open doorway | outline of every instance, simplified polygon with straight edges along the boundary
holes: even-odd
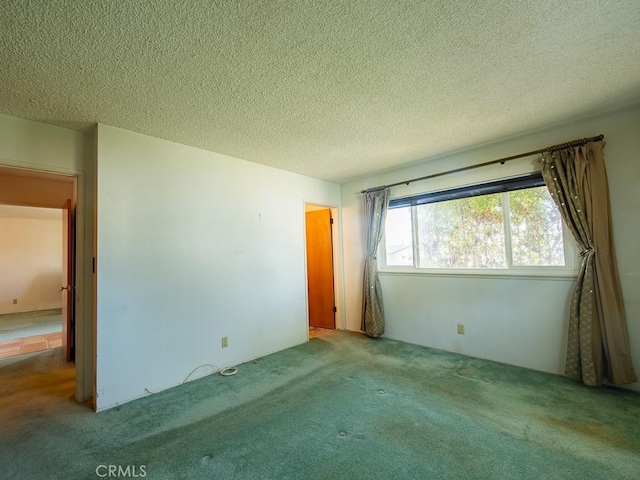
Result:
[[[317,205],[305,204],[305,223],[307,270],[308,316],[309,338],[313,338],[329,332],[336,328],[336,315],[337,311],[336,304],[334,270],[333,235],[333,227],[334,221],[331,208]]]
[[[62,252],[63,240],[63,213],[61,209],[4,205],[0,206],[0,358],[7,358],[62,347],[63,342],[62,299],[60,292],[60,281],[63,271],[63,256]]]
[[[50,380],[64,377],[65,381],[58,393],[64,398],[77,398],[75,377],[76,367],[74,362],[75,346],[75,211],[77,204],[77,176],[50,173],[11,167],[0,166],[0,263],[0,380],[3,397],[26,392],[37,396],[49,392],[51,385]]]

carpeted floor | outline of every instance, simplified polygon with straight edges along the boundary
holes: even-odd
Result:
[[[25,337],[50,334],[62,331],[62,318],[61,309],[44,310],[0,315],[0,341],[10,340]]]
[[[73,402],[73,369],[65,366],[59,350],[12,361],[0,361],[0,476],[4,479],[85,479],[107,477],[109,467],[150,479],[570,479],[636,479],[640,470],[640,395],[615,388],[586,388],[565,378],[382,339],[373,340],[356,333],[332,332],[302,345],[240,366],[234,377],[209,376],[99,414]]]

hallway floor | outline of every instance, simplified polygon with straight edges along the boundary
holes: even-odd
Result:
[[[0,315],[0,358],[7,358],[62,347],[62,316],[61,309],[50,309],[40,311],[24,312]]]
[[[309,326],[309,339],[315,338],[317,337],[331,332],[335,330],[311,326]]]
[[[62,346],[62,331],[44,335],[38,335],[14,339],[2,341],[0,341],[0,358],[6,358],[58,348]]]

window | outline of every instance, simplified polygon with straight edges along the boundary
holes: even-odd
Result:
[[[512,273],[572,273],[574,269],[575,246],[573,240],[566,234],[561,217],[539,173],[527,176],[456,189],[391,200],[386,222],[383,258],[387,267],[456,271],[508,271]]]

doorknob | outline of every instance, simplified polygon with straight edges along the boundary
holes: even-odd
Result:
[[[60,288],[60,292],[64,291],[65,290],[69,291],[69,287],[71,286],[66,285],[68,286],[64,286]]]

